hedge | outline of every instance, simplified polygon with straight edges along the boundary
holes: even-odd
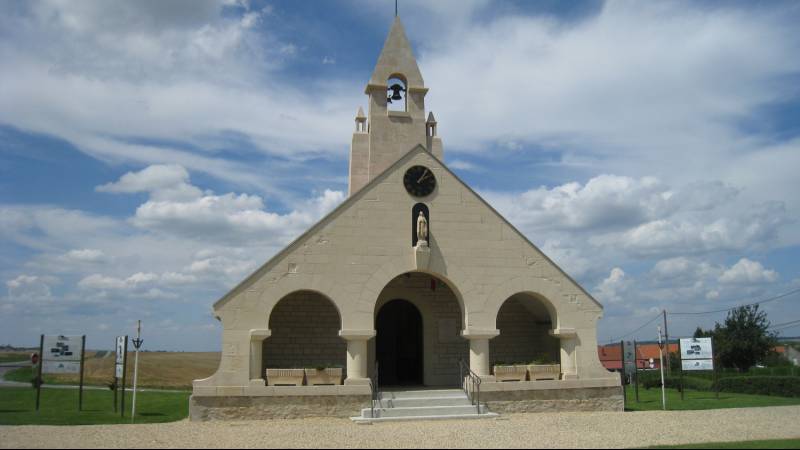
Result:
[[[723,378],[717,381],[717,385],[721,391],[726,392],[787,397],[800,397],[800,377],[782,376],[748,376],[746,377],[737,377]]]
[[[682,382],[683,387],[687,389],[706,391],[712,390],[713,384],[711,380],[688,376],[684,376]],[[639,378],[640,386],[646,389],[655,388],[660,388],[661,384],[660,372],[640,372]],[[680,389],[681,381],[680,377],[676,376],[665,376],[665,386],[668,388]]]

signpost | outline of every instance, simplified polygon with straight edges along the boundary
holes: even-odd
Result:
[[[141,320],[139,320],[137,324],[137,338],[132,340],[135,348],[135,355],[134,378],[133,392],[132,409],[132,422],[135,422],[136,400],[137,389],[138,373],[138,362],[139,350],[143,342],[141,338]]]
[[[712,338],[708,337],[706,338],[688,338],[680,339],[681,381],[681,399],[684,399],[683,374],[684,371],[714,371],[716,386],[716,375],[713,350]]]
[[[658,328],[658,340],[660,359],[661,386],[662,390],[662,406],[663,410],[666,410],[665,381],[664,383],[664,356],[663,354],[664,344],[662,340],[662,331],[660,325]]]
[[[122,385],[122,396],[121,405],[122,417],[124,417],[125,405],[125,383],[127,359],[128,336],[116,336],[115,351],[115,379],[114,402],[114,407],[115,413],[117,406],[117,391],[119,390],[120,380]]]
[[[635,383],[637,376],[635,341],[621,341],[622,359],[623,386],[629,383]],[[623,391],[623,397],[624,401],[627,401],[626,388]],[[637,400],[638,402],[638,395]]]
[[[40,344],[38,373],[36,379],[37,392],[36,401],[36,410],[39,410],[41,391],[41,387],[43,383],[42,377],[43,373],[58,374],[80,374],[78,411],[82,409],[85,349],[86,336],[41,335]]]

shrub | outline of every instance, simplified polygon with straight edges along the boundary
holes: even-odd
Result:
[[[685,389],[704,391],[712,390],[713,386],[712,381],[702,378],[690,376],[684,376],[682,382],[680,377],[675,375],[669,376],[665,376],[665,386],[668,388],[680,389],[682,384]],[[639,379],[640,385],[646,389],[655,388],[660,388],[661,382],[660,373],[656,372],[639,372]]]
[[[800,377],[782,376],[748,376],[744,377],[731,377],[718,380],[717,385],[720,391],[737,393],[789,397],[800,397]]]

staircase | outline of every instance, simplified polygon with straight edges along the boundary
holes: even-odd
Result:
[[[358,423],[367,423],[391,421],[453,419],[473,419],[498,417],[496,413],[489,412],[485,404],[479,407],[473,404],[462,389],[447,389],[441,390],[380,391],[374,408],[362,409],[360,417],[353,417],[352,420]]]

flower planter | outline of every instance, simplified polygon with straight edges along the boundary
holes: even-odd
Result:
[[[302,386],[304,378],[305,372],[303,369],[266,369],[267,385],[270,386]]]
[[[342,368],[326,368],[324,369],[305,369],[306,380],[308,385],[342,385],[342,375],[343,371]]]
[[[530,381],[541,380],[559,380],[561,377],[561,369],[560,364],[532,364],[527,366]]]
[[[523,365],[494,365],[494,375],[496,380],[500,382],[511,381],[525,381],[527,373],[527,366]]]

